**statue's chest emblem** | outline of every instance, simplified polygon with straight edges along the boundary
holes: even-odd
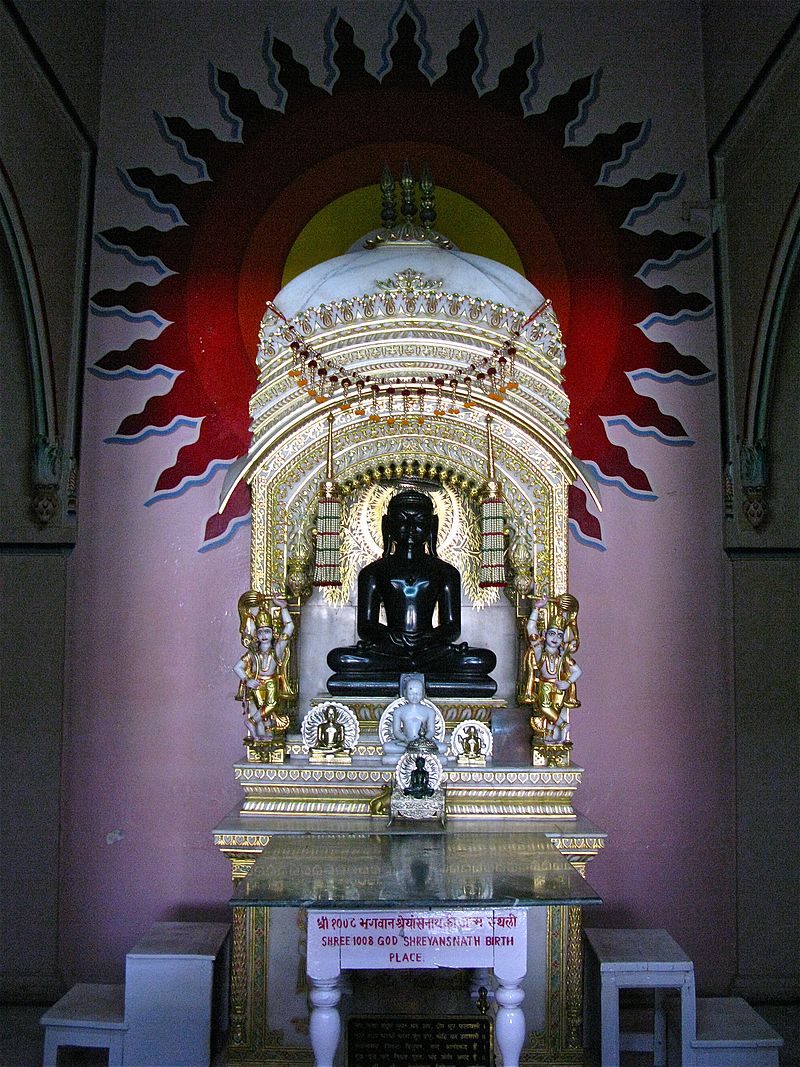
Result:
[[[404,599],[415,600],[428,589],[430,585],[430,581],[426,578],[409,579],[404,577],[395,577],[390,580],[390,584],[394,591]]]

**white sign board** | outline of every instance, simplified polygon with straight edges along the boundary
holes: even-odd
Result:
[[[526,912],[520,909],[452,910],[437,909],[428,911],[308,911],[308,957],[310,962],[336,952],[342,969],[360,969],[459,968],[492,967],[501,959],[513,958],[526,953]]]

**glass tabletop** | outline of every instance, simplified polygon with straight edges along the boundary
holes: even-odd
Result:
[[[442,830],[396,833],[390,828],[378,833],[350,834],[310,833],[272,838],[230,900],[234,906],[281,906],[330,908],[535,906],[561,904],[601,904],[598,894],[543,833],[484,833]]]

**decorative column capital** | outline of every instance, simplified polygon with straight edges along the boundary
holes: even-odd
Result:
[[[32,461],[32,489],[31,504],[33,515],[37,523],[44,528],[60,515],[61,509],[60,491],[64,454],[63,446],[60,440],[53,440],[42,434],[37,434],[34,439]]]
[[[768,482],[767,449],[765,440],[759,440],[751,444],[741,444],[740,449],[740,478],[743,494],[743,510],[746,518],[753,528],[759,528],[767,518],[767,509],[765,499]]]

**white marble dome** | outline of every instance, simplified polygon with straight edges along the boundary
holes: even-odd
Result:
[[[274,304],[289,320],[308,308],[380,292],[379,282],[385,282],[402,272],[410,269],[423,275],[424,283],[433,282],[436,290],[483,299],[528,313],[538,308],[545,300],[539,290],[511,267],[481,256],[462,252],[455,248],[443,249],[429,242],[399,241],[365,250],[361,240],[354,250],[316,265],[293,279],[276,296]]]

